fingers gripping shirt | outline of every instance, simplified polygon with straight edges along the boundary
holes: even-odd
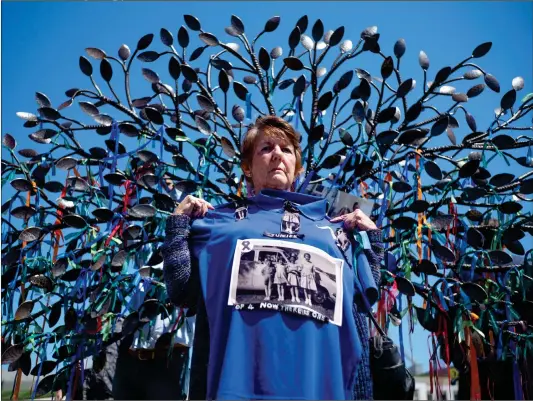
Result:
[[[355,294],[355,277],[349,263],[331,236],[325,234],[317,225],[336,227],[325,218],[326,202],[320,198],[294,193],[267,190],[250,199],[247,217],[236,221],[234,205],[223,205],[208,213],[206,217],[193,223],[190,235],[191,255],[197,270],[210,328],[210,349],[207,384],[207,399],[351,399],[354,379],[361,357],[361,344],[352,310],[353,298]],[[296,207],[300,215],[299,225],[294,228],[298,235],[279,237],[284,240],[268,239],[263,234],[279,232],[287,199]],[[315,286],[305,288],[301,286],[301,277],[295,286],[288,286],[286,271],[299,271],[295,266],[304,266],[303,261],[309,259],[314,272],[308,276]],[[264,265],[272,266],[272,280],[265,280]],[[371,282],[372,275],[367,263],[363,272],[366,282]]]

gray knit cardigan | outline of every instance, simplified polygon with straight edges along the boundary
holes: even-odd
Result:
[[[208,345],[209,341],[208,326],[202,299],[195,273],[192,268],[191,259],[188,241],[190,226],[190,217],[183,215],[173,215],[168,218],[166,224],[166,237],[162,249],[164,261],[164,278],[168,294],[172,302],[177,305],[197,309],[197,321],[191,368],[189,399],[205,399],[206,387],[207,365],[209,349]],[[354,400],[373,400],[372,382],[369,357],[369,331],[366,313],[359,311],[354,303],[353,311],[359,335],[362,341],[363,351],[361,365],[357,372],[353,396]],[[370,264],[375,281],[379,286],[380,280],[380,266],[384,253],[381,229],[367,231],[372,248],[364,251]]]

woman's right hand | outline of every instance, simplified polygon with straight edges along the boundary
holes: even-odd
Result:
[[[174,214],[179,214],[186,215],[192,218],[204,217],[208,210],[209,209],[213,210],[214,208],[210,203],[202,199],[200,199],[191,195],[187,195],[174,211]]]

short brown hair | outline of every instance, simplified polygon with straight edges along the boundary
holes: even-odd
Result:
[[[280,117],[270,115],[257,118],[254,124],[249,127],[242,144],[241,149],[241,167],[243,170],[251,166],[258,134],[261,132],[266,136],[288,140],[289,143],[294,147],[296,159],[295,172],[295,176],[299,173],[302,167],[302,151],[300,145],[300,135],[292,126],[292,125]]]

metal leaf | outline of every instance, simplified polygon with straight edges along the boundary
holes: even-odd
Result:
[[[9,133],[5,133],[2,139],[2,144],[12,150],[16,147],[17,143],[13,136],[12,137]]]
[[[452,96],[452,98],[454,101],[459,103],[466,102],[468,101],[468,97],[466,94],[460,93],[454,93]]]
[[[259,64],[262,69],[266,71],[268,71],[270,67],[271,62],[269,54],[267,50],[263,47],[261,47],[258,54],[259,60]]]
[[[16,208],[15,208],[11,211],[11,215],[16,218],[22,219],[27,221],[30,218],[36,214],[36,209],[30,206],[20,206]]]
[[[12,346],[11,346],[4,351],[1,358],[2,364],[10,364],[15,362],[20,359],[24,352],[24,345],[22,344],[16,344]]]
[[[245,32],[245,28],[243,23],[241,19],[238,17],[234,15],[232,15],[231,18],[231,25],[239,34],[240,35],[244,33]]]
[[[38,155],[38,152],[33,149],[20,149],[18,152],[21,156],[29,158],[32,158]],[[5,134],[8,135],[10,134]]]
[[[493,75],[489,74],[485,74],[484,78],[485,82],[490,89],[497,93],[501,92],[500,91],[500,86],[498,81]]]
[[[72,157],[67,156],[60,159],[55,163],[57,168],[64,170],[69,170],[77,166],[78,160]]]
[[[52,290],[53,286],[53,284],[52,280],[48,277],[42,274],[39,274],[31,276],[29,280],[31,284],[39,288],[44,289],[48,292]]]
[[[69,99],[59,105],[57,109],[58,111],[66,108],[71,106],[73,102],[73,100],[71,99]],[[68,121],[64,123],[61,125],[65,126],[65,124],[72,124],[72,122]]]
[[[463,77],[468,80],[472,80],[477,78],[481,76],[483,74],[482,71],[478,70],[479,69],[475,69],[465,72],[463,75]]]
[[[405,116],[405,120],[408,121],[412,121],[416,120],[422,111],[422,107],[423,107],[421,102],[416,102],[408,109]]]
[[[15,320],[22,320],[27,318],[30,316],[34,306],[34,303],[31,299],[20,304],[15,313]],[[3,361],[2,359],[2,363],[6,363]]]
[[[17,112],[16,115],[20,118],[27,121],[35,121],[35,122],[39,121],[37,116],[31,113],[23,112]]]
[[[324,33],[324,27],[322,21],[319,19],[317,19],[317,20],[313,26],[312,31],[312,35],[315,42],[320,40],[322,37]]]
[[[108,126],[109,127],[111,126],[113,122],[113,118],[110,116],[106,114],[99,114],[95,116],[93,116],[93,117],[95,121],[104,126]]]
[[[273,48],[270,53],[270,57],[275,60],[276,59],[282,56],[283,52],[282,48],[278,46]]]
[[[318,68],[317,69],[316,74],[317,78],[319,78],[325,75],[327,71],[328,70],[324,67],[320,67]]]
[[[379,113],[377,117],[377,123],[382,124],[380,123],[385,123],[390,121],[394,118],[396,111],[396,107],[387,107],[389,108],[382,109]]]
[[[519,77],[515,77],[512,81],[512,86],[515,91],[519,91],[524,88],[525,82],[524,84],[524,80],[522,77],[518,76]]]
[[[451,128],[447,128],[446,130],[448,138],[449,138],[450,142],[454,145],[457,143],[455,135],[452,129]]]
[[[130,216],[142,218],[149,218],[154,216],[157,210],[152,206],[150,205],[144,204],[140,204],[142,205],[137,205],[127,211]]]
[[[338,92],[339,92],[349,86],[353,78],[354,74],[353,70],[349,70],[341,76],[341,77],[337,83],[336,87]]]
[[[320,167],[326,169],[332,169],[338,166],[342,163],[346,156],[342,156],[338,154],[333,154],[329,156],[325,158],[325,159]]]
[[[220,45],[219,44],[219,42],[215,35],[214,35],[210,33],[204,32],[199,34],[199,39],[207,45],[212,47]]]
[[[37,227],[29,227],[25,229],[20,233],[19,238],[21,241],[28,242],[34,241],[38,239],[42,230],[41,228]]]
[[[327,43],[332,47],[336,46],[341,42],[344,35],[345,30],[344,26],[342,26],[338,28],[330,35],[329,42],[325,42]]]
[[[164,122],[163,115],[156,109],[152,107],[147,107],[143,109],[148,119],[148,120],[157,125],[162,125]]]
[[[246,96],[248,93],[248,89],[241,83],[237,81],[234,81],[233,84],[233,88],[235,93],[240,100],[246,101]]]
[[[307,50],[312,50],[314,47],[314,41],[308,36],[303,34],[300,38],[300,41],[303,47]]]
[[[241,124],[244,120],[245,116],[244,109],[241,107],[237,105],[234,105],[232,109],[232,117],[237,121]]]
[[[190,29],[194,31],[200,31],[201,29],[201,25],[198,19],[195,17],[191,15],[184,15],[184,20],[186,24],[189,28]]]
[[[353,44],[351,40],[345,40],[340,43],[339,48],[341,52],[342,53],[346,53],[352,50],[353,46]]]
[[[156,83],[160,82],[160,79],[157,73],[152,70],[147,68],[143,68],[142,70],[142,74],[145,79],[149,82],[152,83]]]
[[[439,93],[444,94],[451,94],[455,93],[456,89],[457,88],[450,86],[446,85],[439,87]]]
[[[85,49],[88,55],[98,60],[101,60],[106,58],[107,56],[105,52],[105,51],[102,50],[97,48],[92,48],[90,47]]]
[[[449,76],[450,75],[452,70],[451,67],[447,66],[442,68],[436,73],[435,79],[432,85],[432,86],[440,83],[445,81]]]
[[[62,219],[63,223],[71,227],[81,229],[81,228],[85,228],[87,225],[86,221],[81,216],[73,214],[65,216]]]
[[[139,39],[138,43],[137,44],[137,50],[143,50],[145,49],[152,43],[154,35],[150,33],[150,34],[145,35]]]
[[[408,79],[402,82],[398,88],[396,95],[400,98],[404,97],[413,89],[415,81],[411,78]]]
[[[365,118],[365,110],[364,106],[360,101],[356,101],[353,107],[352,111],[352,115],[354,119],[357,123],[361,123]]]
[[[513,107],[513,106],[516,101],[517,92],[513,89],[512,89],[505,93],[501,99],[500,106],[503,110],[507,110]]]
[[[466,94],[469,98],[472,98],[477,96],[483,92],[485,88],[485,84],[477,84],[469,89]]]
[[[397,41],[394,46],[394,52],[395,56],[399,59],[403,56],[406,50],[406,43],[404,39],[402,38]]]
[[[383,62],[381,68],[381,75],[384,80],[386,80],[391,75],[394,70],[394,65],[392,57],[388,56]]]
[[[232,26],[228,26],[224,28],[225,32],[229,35],[233,37],[239,37],[240,35],[239,31],[238,31]]]
[[[131,50],[130,49],[126,44],[122,44],[119,49],[118,52],[118,54],[121,60],[125,61],[129,58],[131,54]]]
[[[111,65],[107,59],[103,59],[100,64],[100,73],[103,79],[107,82],[109,82],[112,78],[113,74],[113,70]]]
[[[466,114],[465,118],[470,129],[474,132],[478,131],[477,130],[477,125],[475,119],[471,114],[467,113]]]
[[[79,102],[79,105],[83,112],[92,117],[93,117],[99,114],[99,111],[97,107],[95,106],[90,102]]]
[[[45,376],[52,372],[56,367],[58,363],[55,361],[50,360],[46,360],[34,366],[30,373],[31,375],[36,376],[40,374],[40,376]]]
[[[245,76],[243,79],[244,83],[252,85],[257,83],[257,78],[254,76]]]
[[[197,100],[200,107],[204,110],[210,113],[214,112],[215,110],[215,106],[209,98],[201,94],[197,94]]]
[[[221,69],[219,72],[218,79],[219,86],[221,90],[225,93],[227,93],[229,89],[230,81],[229,77],[225,70]]]
[[[429,68],[430,64],[429,59],[425,52],[424,51],[420,51],[419,56],[419,64],[423,70],[427,70]]]
[[[184,65],[181,65],[181,71],[184,77],[189,81],[193,82],[197,82],[198,80],[198,76],[195,70],[190,66],[186,64],[182,64]]]
[[[297,47],[299,42],[300,42],[301,32],[299,28],[295,27],[291,32],[289,36],[288,43],[290,49],[293,50]]]
[[[138,61],[139,60],[145,62],[151,62],[156,61],[159,57],[160,56],[158,52],[154,51],[146,51],[141,53],[137,56]]]
[[[272,32],[275,30],[276,30],[280,23],[280,17],[278,16],[273,16],[275,17],[271,17],[266,23],[264,29],[265,32]]]
[[[295,71],[299,71],[303,69],[305,67],[304,66],[301,60],[295,57],[288,57],[283,60],[288,69]]]
[[[35,97],[37,103],[39,107],[52,107],[52,105],[50,101],[46,95],[42,93],[38,92],[36,92]]]
[[[87,76],[91,76],[93,71],[93,70],[92,66],[89,60],[83,56],[80,56],[79,61],[79,65],[81,72]]]
[[[227,138],[223,137],[221,137],[221,144],[224,154],[230,158],[231,158],[235,157],[236,153],[236,152],[232,144]]]
[[[161,28],[160,33],[160,39],[163,44],[167,46],[172,46],[173,44],[173,36],[171,32],[164,28]]]
[[[317,105],[318,110],[323,111],[327,109],[331,103],[333,99],[334,94],[330,91],[328,91],[319,98]]]
[[[211,128],[208,123],[205,119],[199,116],[196,116],[195,118],[195,122],[197,127],[202,134],[206,135],[210,135],[212,131],[211,132]]]
[[[307,82],[305,76],[306,75],[301,75],[296,81],[294,84],[293,89],[293,96],[295,97],[299,97],[305,91],[307,86]]]
[[[183,48],[185,48],[189,45],[189,41],[190,41],[189,35],[185,27],[183,26],[181,26],[178,31],[178,33],[177,37],[179,45]]]
[[[487,54],[490,50],[492,46],[492,42],[486,42],[476,47],[472,53],[472,57],[475,58],[479,58]]]
[[[39,114],[41,118],[53,121],[55,121],[61,118],[61,114],[56,110],[52,108],[48,107],[43,107],[38,109]]]

